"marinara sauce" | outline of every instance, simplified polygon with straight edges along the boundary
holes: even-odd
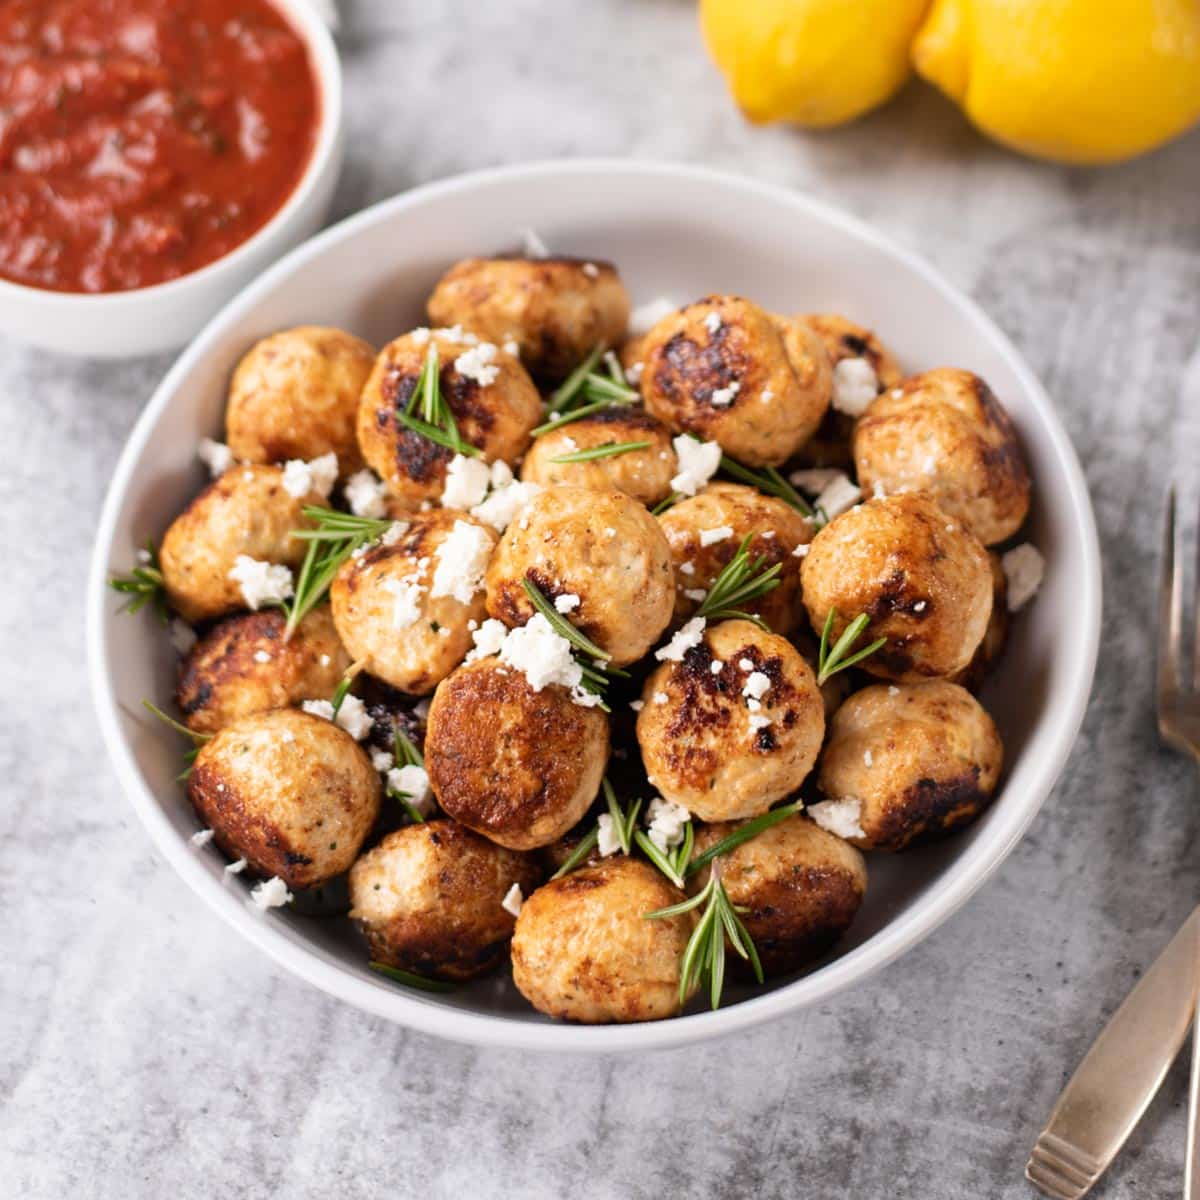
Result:
[[[246,240],[280,208],[300,181],[311,155],[319,117],[319,90],[305,43],[268,0],[0,0],[0,276],[35,287],[74,292],[108,292],[143,287],[175,278],[215,260]]]

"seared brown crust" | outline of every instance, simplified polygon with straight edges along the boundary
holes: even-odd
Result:
[[[248,716],[226,727],[200,749],[188,781],[188,795],[201,820],[214,830],[216,844],[233,859],[246,858],[251,873],[282,878],[291,889],[314,887],[350,868],[379,811],[381,784],[366,754],[347,733],[333,723],[294,709],[282,709]]]
[[[175,698],[189,728],[199,732],[213,732],[247,715],[294,704],[306,699],[322,699],[330,697],[350,662],[334,628],[329,609],[323,605],[306,615],[289,640],[284,640],[286,617],[278,608],[226,618],[210,629],[181,661]]]
[[[809,520],[785,502],[740,484],[714,483],[695,496],[678,502],[657,518],[672,552],[676,589],[673,621],[681,624],[695,612],[701,602],[687,592],[707,591],[738,551],[743,538],[751,534],[750,555],[763,560],[763,566],[780,565],[779,586],[762,597],[742,606],[744,610],[759,615],[774,632],[788,634],[800,619],[801,559],[794,555],[795,548],[812,540],[815,528]],[[705,531],[723,527],[732,529],[732,536],[705,546],[700,535]]]
[[[646,921],[645,914],[683,901],[683,894],[645,861],[617,855],[546,884],[527,900],[518,919],[512,945],[513,979],[521,993],[540,1011],[556,1018],[587,1023],[626,1022],[661,1019],[679,1012],[679,966],[695,920],[694,913]]]
[[[802,568],[803,599],[813,630],[820,632],[831,609],[837,612],[832,633],[834,639],[862,612],[871,619],[858,645],[886,636],[888,643],[861,664],[866,671],[884,678],[913,681],[950,675],[966,667],[983,637],[992,607],[992,575],[987,553],[976,537],[923,493],[909,493],[869,501],[837,517],[816,536]]]
[[[1001,774],[1003,750],[995,725],[980,704],[963,687],[942,680],[890,688],[876,684],[852,695],[833,718],[831,735],[821,759],[818,782],[823,792],[832,798],[855,797],[861,802],[860,824],[865,836],[851,840],[865,848],[896,851],[950,832],[972,821],[989,804]]]
[[[299,459],[309,460],[333,451],[338,456],[339,474],[344,478],[363,466],[354,432],[359,396],[375,360],[375,351],[367,342],[341,330],[315,326],[304,326],[278,332],[257,342],[240,361],[232,377],[226,413],[226,437],[230,448],[239,461],[265,463]]]
[[[887,491],[924,490],[931,494],[949,515],[964,522],[988,546],[1005,540],[1018,530],[1029,510],[1030,480],[1012,421],[983,379],[967,371],[944,367],[915,376],[877,398],[857,424],[852,445],[860,484],[868,492],[877,484]]]
[[[596,345],[617,346],[625,331],[630,311],[629,298],[614,266],[606,261],[566,258],[468,258],[457,263],[440,279],[426,305],[430,319],[439,326],[459,324],[500,345],[510,339],[517,341],[521,360],[534,376],[551,383],[565,377]]]
[[[868,876],[862,855],[845,841],[823,830],[803,815],[795,815],[764,831],[721,858],[721,878],[733,903],[747,910],[741,917],[756,947],[767,977],[792,971],[826,952],[849,927],[864,898]],[[699,826],[696,837],[696,854],[737,830],[738,822]],[[709,871],[705,868],[689,878],[689,890],[693,894],[707,883]],[[732,956],[727,961],[742,962]]]
[[[528,896],[541,880],[541,870],[532,857],[500,847],[451,820],[439,819],[395,831],[357,861],[350,872],[351,914],[368,942],[372,958],[398,968],[449,981],[463,981],[480,975],[500,964],[516,921],[501,903],[514,882]]]
[[[426,765],[437,800],[450,816],[494,841],[513,849],[531,849],[550,844],[576,824],[598,793],[609,750],[608,720],[601,709],[574,704],[567,689],[552,684],[535,693],[522,672],[502,665],[497,659],[484,659],[459,667],[440,684],[431,703],[425,746]]]

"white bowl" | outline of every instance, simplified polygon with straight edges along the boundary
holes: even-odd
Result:
[[[104,737],[124,788],[157,845],[190,886],[242,934],[295,974],[354,1005],[427,1032],[480,1043],[570,1051],[665,1047],[735,1030],[828,998],[916,944],[961,905],[1002,862],[1033,818],[1067,759],[1086,705],[1097,651],[1101,594],[1097,538],[1084,478],[1052,404],[1015,349],[979,309],[919,260],[853,219],[804,196],[698,169],[617,161],[577,161],[480,172],[418,189],[344,221],[288,256],[230,305],[176,363],[145,410],[117,467],[98,532],[88,603],[91,682]],[[681,302],[712,292],[740,292],[777,311],[841,311],[876,329],[909,370],[955,364],[984,375],[1013,414],[1036,482],[1028,534],[1049,560],[1043,591],[1015,623],[1010,648],[985,698],[1002,731],[1008,755],[1003,788],[986,814],[968,832],[901,856],[870,856],[870,891],[857,921],[834,955],[793,981],[734,994],[745,999],[719,1010],[643,1025],[584,1027],[552,1023],[534,1013],[501,975],[445,997],[407,991],[369,972],[366,952],[345,921],[306,919],[280,909],[263,916],[250,909],[243,882],[224,883],[221,858],[212,846],[197,851],[187,841],[199,824],[177,784],[182,742],[143,713],[140,700],[171,696],[175,659],[151,614],[119,615],[119,599],[105,587],[109,571],[126,571],[148,536],[157,536],[205,481],[193,453],[201,435],[220,435],[226,380],[238,357],[258,338],[283,327],[316,321],[350,329],[378,344],[421,322],[423,301],[440,272],[460,256],[499,252],[514,245],[523,227],[532,227],[557,251],[616,261],[637,303],[665,293]]]
[[[214,262],[169,282],[127,291],[106,293],[66,293],[31,287],[0,278],[0,329],[14,338],[52,351],[101,358],[119,358],[153,353],[180,346],[197,333],[219,308],[281,255],[317,231],[328,215],[343,158],[343,106],[340,62],[331,35],[310,0],[271,0],[286,16],[308,47],[319,90],[320,118],[311,158],[302,179],[280,209],[251,237]]]

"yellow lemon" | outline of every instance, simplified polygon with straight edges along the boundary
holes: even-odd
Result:
[[[734,98],[749,119],[756,122],[784,120],[808,126],[828,126],[847,121],[886,101],[910,75],[909,46],[929,0],[700,0],[701,25],[712,57],[727,77]]]
[[[1035,156],[1078,164],[1112,163],[1147,151],[1179,134],[1200,117],[1200,0],[935,0],[911,48],[915,69],[954,99],[978,128],[1000,142]]]

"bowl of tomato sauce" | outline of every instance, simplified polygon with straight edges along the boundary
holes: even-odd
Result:
[[[226,300],[288,249],[316,231],[328,213],[342,158],[341,76],[338,56],[328,29],[308,0],[6,0],[0,7],[0,330],[41,347],[82,356],[121,357],[161,351],[186,342]]]

